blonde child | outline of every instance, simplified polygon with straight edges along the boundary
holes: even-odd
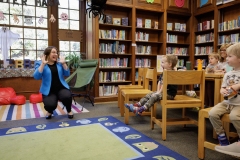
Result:
[[[152,92],[148,94],[144,97],[140,99],[140,101],[134,104],[125,104],[125,107],[129,109],[129,110],[137,115],[141,115],[142,112],[151,108],[154,104],[162,99],[162,89],[163,75],[160,75],[156,92]],[[165,55],[162,60],[162,62],[161,66],[166,70],[174,70],[174,68],[176,65],[178,61],[178,60],[177,56],[173,55]],[[177,85],[168,85],[168,89],[167,94],[169,95],[166,95],[168,99],[174,99],[175,95],[176,97],[177,89]]]
[[[229,95],[232,91],[236,91],[238,93],[233,96],[228,98],[214,106],[209,112],[209,119],[212,125],[218,136],[218,139],[221,146],[224,146],[229,145],[229,142],[225,134],[225,132],[222,123],[221,118],[225,113],[229,113],[229,117],[239,136],[240,138],[240,94],[239,96],[240,85],[240,43],[237,43],[227,48],[227,61],[228,65],[234,68],[234,70],[227,72],[224,76],[220,91],[221,94],[225,97]],[[240,153],[240,147],[236,148],[237,144],[233,144],[228,147],[226,147],[222,148],[222,149],[235,152]],[[221,149],[221,147],[220,148],[216,147],[216,149]]]
[[[206,68],[206,73],[215,73],[222,72],[221,67],[222,66],[218,63],[219,59],[220,58],[218,53],[212,52],[214,53],[209,54],[208,59],[209,57],[209,63],[207,67]],[[214,106],[214,81],[206,81],[205,84],[205,109],[206,107],[210,107]]]

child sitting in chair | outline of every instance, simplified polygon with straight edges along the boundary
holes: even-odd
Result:
[[[220,58],[219,54],[212,52],[214,53],[210,53],[208,57],[209,59],[209,63],[207,67],[206,68],[206,73],[223,73],[221,69],[221,65],[218,62]],[[213,107],[214,105],[214,81],[206,81],[205,84],[205,108],[209,107]]]
[[[239,93],[240,87],[240,43],[237,43],[227,48],[227,61],[228,65],[234,68],[234,70],[227,72],[224,76],[220,92],[225,98],[225,100],[219,103],[212,108],[209,112],[209,119],[212,125],[218,136],[218,139],[221,146],[224,146],[229,145],[229,141],[226,136],[225,133],[221,119],[222,115],[223,115],[228,112],[229,116],[229,117],[239,136],[240,138],[240,97]],[[237,149],[240,154],[240,147],[236,148],[235,145],[233,145],[224,149],[229,149],[229,152],[233,151]]]
[[[162,95],[163,75],[160,75],[156,92],[152,92],[148,94],[144,97],[140,99],[140,101],[134,104],[124,104],[126,105],[124,106],[137,115],[141,115],[142,112],[151,108],[154,104],[162,99]],[[162,62],[161,66],[166,70],[174,70],[174,68],[176,65],[178,61],[178,59],[176,55],[165,55],[162,60]],[[167,90],[168,88],[167,94],[169,95],[166,95],[168,99],[169,99],[173,100],[177,93],[177,85],[168,85]]]

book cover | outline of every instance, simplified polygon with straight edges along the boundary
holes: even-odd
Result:
[[[145,19],[145,28],[151,28],[151,19]]]
[[[162,60],[163,56],[164,55],[157,55],[157,64],[156,69],[157,67],[157,72],[163,72],[163,69],[161,65]]]
[[[123,17],[122,20],[122,25],[124,26],[128,26],[128,17]]]
[[[137,27],[142,28],[142,18],[137,18]]]
[[[202,22],[202,30],[207,30],[208,29],[207,25],[207,21],[203,21],[205,22]]]
[[[240,27],[240,16],[238,16],[237,22],[237,26]]]
[[[158,21],[154,21],[154,29],[158,29]]]
[[[180,31],[185,32],[186,32],[186,24],[184,23],[182,24],[180,24]]]
[[[216,5],[219,5],[223,3],[223,0],[216,0]]]
[[[112,21],[112,16],[110,15],[106,15],[106,19],[105,23],[110,24],[114,23]]]
[[[180,23],[175,23],[175,31],[180,31]]]
[[[121,25],[121,19],[119,18],[113,18],[113,24],[116,25]]]
[[[172,23],[167,23],[167,30],[172,30]]]

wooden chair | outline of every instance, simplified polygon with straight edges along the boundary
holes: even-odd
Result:
[[[209,118],[209,113],[208,113],[211,109],[212,107],[204,109],[203,109],[199,111],[199,115],[198,132],[198,155],[199,159],[204,159],[205,155],[205,148],[206,148],[210,149],[215,150],[215,146],[218,145],[207,141],[206,138],[206,118]],[[233,132],[229,132],[229,122],[230,124],[229,114],[224,114],[221,119],[222,120],[225,131],[228,138],[229,140],[229,137],[238,137],[238,134]]]
[[[160,127],[162,128],[162,140],[166,140],[167,125],[180,125],[193,124],[198,125],[197,121],[196,121],[185,116],[185,108],[191,108],[195,107],[204,108],[204,98],[205,76],[205,72],[203,71],[170,71],[164,70],[163,73],[163,97],[161,101],[160,100],[160,104],[162,108],[162,119],[157,119],[156,117],[156,113],[153,112],[157,110],[155,109],[151,110],[151,128],[154,129],[154,123],[155,123]],[[185,92],[180,95],[176,95],[174,99],[175,100],[167,100],[167,86],[170,84],[177,85],[181,85],[185,86],[189,85],[200,84],[200,94],[199,98],[193,98],[186,95]],[[182,114],[182,118],[178,119],[168,119],[167,116],[167,109],[173,109],[175,108],[181,108],[183,109]]]
[[[148,68],[147,71],[146,76],[144,82],[145,80],[144,88],[142,89],[122,89],[121,94],[120,108],[125,109],[124,120],[125,124],[128,124],[129,122],[129,116],[135,116],[135,114],[129,111],[124,105],[124,103],[129,103],[130,99],[138,99],[143,97],[147,94],[153,91],[156,91],[157,87],[157,73],[156,68]],[[151,113],[150,111],[146,111],[142,113],[142,116],[147,115],[151,115]],[[152,90],[147,89],[149,88],[150,81],[152,81]]]
[[[144,81],[146,74],[148,68],[139,68],[138,71],[138,84],[136,85],[118,85],[118,106],[120,109],[120,114],[123,118],[124,114],[124,110],[121,106],[120,108],[121,103],[120,105],[121,99],[121,93],[122,89],[143,89],[144,87],[144,82],[146,81]]]

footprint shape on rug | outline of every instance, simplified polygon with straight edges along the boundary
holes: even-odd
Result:
[[[26,128],[22,127],[18,127],[16,128],[12,128],[7,131],[6,134],[11,134],[15,133],[26,132],[27,131]]]
[[[107,122],[103,124],[106,126],[110,126],[117,125],[117,121],[116,123]]]
[[[42,125],[37,125],[36,128],[39,129],[45,129],[46,125],[44,124],[40,124]]]
[[[102,118],[99,118],[98,120],[99,122],[108,120],[108,118],[106,117]]]
[[[136,134],[132,134],[127,136],[126,135],[125,139],[137,139],[141,138],[141,135]]]
[[[167,156],[160,155],[158,156],[157,156],[152,157],[158,160],[166,160],[164,159],[169,160],[177,160],[175,158]]]
[[[70,125],[66,122],[61,122],[63,123],[58,126],[62,127],[68,127]]]
[[[116,127],[118,128],[114,128],[113,131],[114,132],[122,132],[120,133],[126,132],[130,130],[130,128],[126,127]]]
[[[81,120],[77,120],[76,123],[85,124],[90,124],[91,122],[91,121],[87,119],[83,119]]]
[[[133,143],[133,145],[140,149],[142,152],[146,152],[151,151],[157,148],[159,146],[153,142],[140,142],[138,143]]]

